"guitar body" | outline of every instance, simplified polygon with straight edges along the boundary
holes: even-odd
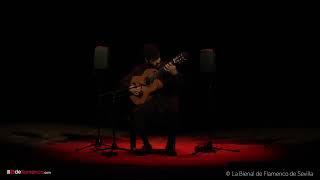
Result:
[[[171,61],[166,64],[165,63],[162,67],[157,69],[153,68],[149,68],[144,71],[141,76],[133,76],[130,82],[130,88],[132,88],[134,94],[129,96],[132,102],[136,105],[140,105],[145,103],[151,99],[152,97],[152,93],[160,89],[164,86],[162,81],[161,83],[159,78],[161,74],[166,72],[165,67],[170,63],[174,65],[179,64],[187,60],[188,53],[184,52],[183,52],[174,57]]]
[[[131,95],[130,98],[133,103],[137,105],[139,105],[143,104],[152,98],[151,93],[152,93],[163,87],[163,83],[158,79],[155,79],[152,83],[148,84],[145,82],[147,78],[152,76],[156,71],[157,73],[157,69],[155,69],[149,68],[151,69],[146,69],[141,76],[133,76],[130,83],[135,86],[139,86],[142,85],[142,93],[139,95]]]

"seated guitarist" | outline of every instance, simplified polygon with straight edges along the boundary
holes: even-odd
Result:
[[[136,105],[132,103],[130,123],[131,125],[131,150],[136,152],[136,134],[140,135],[143,142],[142,153],[149,153],[152,151],[152,147],[148,139],[148,131],[147,125],[149,122],[154,120],[159,121],[164,124],[167,137],[166,154],[175,156],[176,154],[175,147],[176,131],[178,120],[178,96],[182,81],[182,77],[174,64],[170,63],[164,66],[165,73],[159,79],[163,85],[161,88],[152,93],[152,97],[144,103]],[[141,76],[148,68],[158,69],[162,66],[159,48],[154,44],[146,44],[144,47],[144,53],[145,63],[135,67],[131,73],[122,80],[122,84],[126,87],[134,87],[129,81],[135,76]],[[139,96],[143,92],[141,87],[129,88],[131,95]]]

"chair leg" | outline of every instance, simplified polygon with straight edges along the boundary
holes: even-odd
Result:
[[[130,136],[130,148],[132,151],[136,150],[136,132],[135,131],[131,131]]]

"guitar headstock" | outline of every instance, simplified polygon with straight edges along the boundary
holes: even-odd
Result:
[[[185,62],[188,60],[189,54],[187,52],[183,52],[179,54],[174,58],[173,58],[172,62],[175,64],[180,64]]]

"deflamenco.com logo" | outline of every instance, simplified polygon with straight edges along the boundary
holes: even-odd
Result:
[[[52,171],[37,170],[14,170],[10,169],[12,170],[7,170],[6,173],[8,175],[19,175],[34,174],[49,174],[50,176],[51,172]]]

